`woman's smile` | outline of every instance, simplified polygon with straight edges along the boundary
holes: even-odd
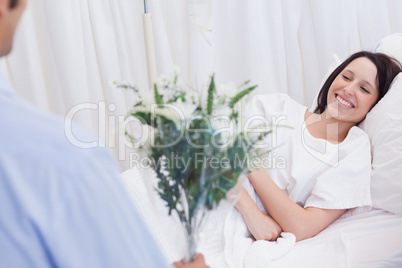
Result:
[[[335,95],[335,99],[341,104],[341,108],[343,106],[345,108],[355,108],[355,107],[352,102],[348,101],[345,97],[343,97],[336,93]]]

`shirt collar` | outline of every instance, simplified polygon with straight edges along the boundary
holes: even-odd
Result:
[[[0,95],[2,96],[6,96],[11,97],[15,95],[16,94],[14,90],[12,85],[11,85],[9,80],[5,76],[5,75],[0,72]]]

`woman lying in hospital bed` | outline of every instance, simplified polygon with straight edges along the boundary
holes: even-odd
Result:
[[[284,94],[274,94],[255,97],[249,106],[251,110],[250,115],[259,115],[269,119],[283,115],[287,118],[279,123],[293,128],[278,128],[275,135],[269,138],[278,145],[274,151],[276,157],[286,159],[286,165],[279,168],[252,171],[248,176],[250,183],[246,183],[236,206],[225,219],[219,232],[214,228],[214,220],[211,220],[200,243],[200,250],[205,254],[207,262],[213,267],[276,267],[286,267],[297,264],[301,267],[301,256],[293,250],[294,240],[300,241],[313,237],[341,216],[356,214],[371,206],[370,191],[370,171],[371,167],[370,142],[366,133],[355,125],[361,122],[372,108],[387,92],[394,78],[401,70],[400,63],[383,54],[364,52],[360,52],[353,55],[344,62],[330,75],[320,91],[317,107],[314,114]],[[173,219],[164,216],[163,208],[148,205],[152,203],[162,205],[149,189],[141,192],[140,179],[135,183],[133,177],[148,177],[147,171],[132,171],[125,174],[124,179],[135,202],[140,208],[154,233],[168,257],[172,259],[180,257],[180,246],[173,248],[169,246],[180,240],[182,236],[176,227]],[[324,241],[317,243],[315,249],[320,249],[322,261],[329,260],[331,253],[338,255],[338,263],[332,262],[330,267],[345,267],[347,257],[339,253],[339,245],[345,245],[344,236],[327,239],[330,246],[324,246]],[[305,262],[306,266],[322,265],[319,258]],[[164,228],[155,224],[157,218],[164,218],[167,222]],[[297,263],[286,262],[293,253],[293,259],[299,259]]]
[[[349,209],[367,206],[371,206],[370,189],[371,156],[369,139],[364,131],[356,126],[385,94],[394,78],[401,70],[400,65],[382,53],[359,52],[348,58],[332,73],[324,84],[319,95],[317,110],[313,113],[284,94],[273,94],[255,97],[251,103],[252,115],[257,114],[269,118],[285,115],[286,119],[279,123],[293,128],[278,128],[271,137],[278,146],[274,150],[277,156],[287,160],[288,165],[284,168],[252,171],[248,177],[269,216],[261,211],[245,189],[236,205],[242,216],[251,234],[257,240],[277,240],[282,230],[294,234],[297,241],[312,237],[325,228]]]

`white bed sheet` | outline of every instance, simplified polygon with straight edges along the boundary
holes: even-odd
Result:
[[[299,242],[283,257],[272,262],[268,267],[285,268],[368,268],[402,268],[402,217],[382,210],[372,210],[366,212],[343,218],[337,220],[319,234],[312,238]],[[166,208],[157,197],[153,189],[151,181],[155,179],[148,171],[132,169],[122,174],[122,180],[132,200],[142,214],[168,260],[172,261],[180,258],[185,250],[183,246],[184,238],[176,223],[168,217],[162,215],[166,213]]]
[[[344,218],[339,219],[313,238],[298,242],[290,252],[282,258],[276,261],[274,267],[342,267],[359,268],[384,268],[393,267],[398,268],[402,267],[402,217],[382,210],[371,210],[371,211]]]

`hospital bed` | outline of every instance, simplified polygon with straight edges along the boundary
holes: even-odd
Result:
[[[271,261],[269,265],[260,267],[281,267],[360,268],[402,268],[402,72],[394,80],[389,92],[370,112],[365,120],[359,126],[367,132],[370,138],[372,147],[372,178],[371,187],[373,206],[371,210],[346,217],[340,218],[314,237],[295,244],[291,250],[279,258]],[[142,203],[147,197],[141,195],[142,191],[138,185],[133,184],[133,177],[140,177],[141,173],[133,169],[123,173],[123,181],[131,197],[149,225],[169,260],[177,258],[177,251],[172,250],[171,241],[183,239],[179,233],[171,230],[169,235],[164,239],[162,234],[157,232],[165,232],[170,225],[169,220],[161,227],[155,216]],[[376,50],[390,55],[402,62],[402,34],[394,34],[383,39]],[[330,69],[335,68],[339,63],[339,59],[335,57]]]

